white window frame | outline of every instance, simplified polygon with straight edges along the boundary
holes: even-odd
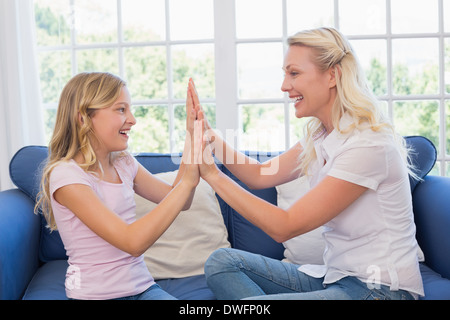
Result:
[[[384,39],[387,43],[387,93],[378,99],[387,102],[389,115],[393,118],[393,104],[398,101],[418,101],[433,100],[439,102],[439,146],[436,146],[438,153],[437,161],[440,175],[445,175],[446,165],[450,167],[450,155],[446,154],[446,107],[446,103],[450,102],[450,94],[445,91],[445,39],[449,38],[450,34],[444,32],[444,0],[438,0],[439,24],[439,30],[435,33],[393,34],[391,26],[391,0],[386,0],[386,34],[368,35],[347,35],[349,40]],[[237,55],[236,50],[238,44],[247,43],[265,43],[282,42],[284,50],[286,50],[287,30],[287,0],[280,0],[282,7],[283,34],[281,38],[237,39],[236,34],[235,0],[214,0],[215,6],[215,22],[216,68],[216,121],[217,129],[223,133],[230,129],[240,133],[241,127],[239,117],[239,105],[249,105],[267,103],[278,103],[284,105],[285,137],[285,148],[288,149],[292,144],[289,133],[289,102],[286,95],[281,99],[238,99]],[[397,95],[393,94],[392,77],[393,73],[392,50],[392,41],[396,39],[411,39],[414,38],[433,38],[439,40],[439,93],[422,95]],[[339,13],[339,0],[334,0],[334,27],[339,29],[340,20]],[[239,140],[236,145],[239,147]]]
[[[154,105],[163,104],[169,107],[170,152],[175,151],[174,130],[174,106],[185,103],[184,99],[174,99],[172,84],[172,62],[171,55],[172,45],[187,44],[213,44],[215,55],[215,81],[216,93],[215,98],[205,99],[200,96],[202,103],[211,103],[216,105],[216,127],[221,133],[234,132],[232,136],[223,136],[239,149],[239,137],[242,126],[239,117],[239,105],[256,105],[266,103],[275,103],[284,105],[285,141],[285,149],[289,148],[293,143],[290,139],[289,111],[291,107],[287,96],[277,99],[240,99],[238,96],[237,45],[247,43],[282,43],[284,52],[286,50],[287,28],[287,0],[279,0],[282,7],[282,37],[276,38],[238,39],[236,35],[236,15],[235,8],[236,0],[214,0],[214,38],[188,41],[170,41],[170,14],[166,15],[166,40],[157,42],[135,43],[124,43],[121,16],[121,10],[122,0],[117,0],[118,26],[119,30],[117,43],[85,45],[76,43],[76,34],[71,32],[71,43],[67,45],[46,47],[38,47],[39,52],[47,51],[70,50],[72,62],[72,75],[77,74],[76,55],[77,50],[90,49],[118,48],[120,77],[124,75],[124,64],[123,49],[135,46],[165,46],[167,57],[167,75],[168,95],[167,99],[157,99],[133,101],[134,105]],[[368,35],[347,35],[350,40],[383,39],[387,44],[387,93],[379,98],[387,102],[389,115],[393,117],[393,106],[396,101],[417,101],[430,100],[439,101],[439,118],[440,124],[438,153],[439,173],[445,176],[446,166],[450,166],[450,155],[446,155],[446,118],[450,115],[446,115],[446,103],[450,103],[450,94],[445,92],[445,40],[450,38],[450,33],[444,33],[444,1],[446,5],[450,5],[448,0],[438,0],[439,16],[439,30],[435,33],[405,34],[398,35],[391,32],[391,0],[386,0],[386,34]],[[409,38],[434,38],[439,40],[439,93],[430,95],[395,95],[392,91],[392,41],[396,39],[407,39]],[[334,26],[339,29],[340,20],[339,13],[339,0],[334,0]],[[56,104],[44,104],[44,108],[55,109]],[[166,12],[170,12],[169,0],[165,0]],[[73,6],[75,0],[70,0]]]

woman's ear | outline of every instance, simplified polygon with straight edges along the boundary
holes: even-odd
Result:
[[[340,77],[341,75],[341,71],[339,67],[340,66],[333,66],[335,67],[331,67],[328,71],[330,75],[329,83],[329,87],[330,89],[336,87],[336,82],[337,84],[336,77],[336,76]]]

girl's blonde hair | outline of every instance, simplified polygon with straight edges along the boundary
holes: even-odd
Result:
[[[104,73],[94,72],[92,73],[82,73],[75,76],[68,82],[62,91],[58,107],[53,135],[49,144],[49,154],[42,172],[42,176],[40,188],[35,209],[36,214],[40,209],[46,219],[48,226],[52,231],[57,229],[51,205],[51,195],[49,189],[49,181],[50,175],[54,167],[63,161],[68,161],[74,158],[80,151],[83,156],[85,162],[79,165],[86,171],[94,170],[99,167],[96,156],[90,141],[96,139],[93,129],[91,119],[96,110],[111,106],[118,98],[122,89],[126,84],[123,80],[116,76],[109,73]]]
[[[400,150],[409,168],[404,138],[395,133],[393,127],[381,111],[377,99],[369,87],[363,71],[357,58],[350,44],[340,32],[332,28],[319,28],[300,32],[288,38],[288,46],[309,46],[313,51],[313,61],[320,71],[325,72],[331,68],[335,71],[337,95],[332,108],[332,122],[334,129],[341,133],[346,133],[368,124],[373,131],[384,131],[393,134]],[[300,159],[299,168],[303,174],[308,174],[308,166],[317,158],[314,147],[314,141],[326,131],[319,118],[311,118],[305,127],[305,143]],[[339,127],[339,122],[344,113],[348,113],[353,119],[353,123],[345,130]]]

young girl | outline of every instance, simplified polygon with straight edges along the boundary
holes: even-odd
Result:
[[[198,166],[187,160],[192,153],[190,139],[192,135],[187,134],[185,148],[178,175],[173,185],[169,185],[153,176],[131,155],[126,152],[129,133],[136,121],[132,114],[130,96],[125,83],[119,78],[109,73],[82,73],[71,79],[62,91],[53,135],[49,147],[49,157],[43,172],[41,190],[36,208],[41,208],[51,230],[58,229],[67,252],[69,266],[66,276],[66,294],[69,299],[174,299],[155,283],[143,260],[142,253],[153,244],[170,225],[181,210],[189,208],[199,177]],[[134,192],[158,204],[156,209],[135,222],[135,211]],[[192,131],[195,114],[189,94],[186,106],[188,120],[187,131]]]
[[[311,190],[285,211],[248,193],[219,171],[211,160],[211,152],[203,152],[203,162],[200,167],[201,176],[213,187],[215,191],[239,213],[280,243],[323,225],[326,248],[323,255],[324,265],[295,265],[232,249],[220,249],[211,255],[205,266],[208,284],[219,299],[238,299],[266,295],[266,299],[412,299],[424,294],[417,256],[417,247],[408,174],[407,154],[404,143],[381,113],[374,97],[368,87],[356,57],[349,43],[336,29],[321,28],[298,33],[288,39],[289,47],[284,60],[285,78],[281,89],[288,94],[294,105],[296,117],[312,117],[307,126],[304,139],[279,156],[263,164],[249,158],[233,149],[210,129],[207,140],[213,140],[214,153],[234,175],[252,188],[268,188],[290,181],[302,175],[308,175]],[[209,129],[202,110],[198,109],[199,119]],[[269,175],[267,168],[278,168],[277,172]],[[194,104],[199,105],[197,96]],[[192,84],[191,91],[196,94]]]

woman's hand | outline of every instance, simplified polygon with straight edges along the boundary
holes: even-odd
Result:
[[[195,160],[199,165],[199,169],[201,177],[206,181],[219,172],[214,160],[212,153],[212,149],[208,141],[208,137],[204,134],[205,128],[204,120],[196,120],[195,123],[195,131],[194,148],[196,153]]]
[[[207,119],[204,111],[199,101],[199,99],[195,84],[192,78],[189,81],[188,89],[190,97],[192,98],[192,103],[196,112],[196,119],[199,120],[203,120],[203,135],[207,137],[207,142],[208,144],[213,142],[216,141],[216,133],[211,127]],[[214,144],[212,144],[212,152],[214,152]]]

